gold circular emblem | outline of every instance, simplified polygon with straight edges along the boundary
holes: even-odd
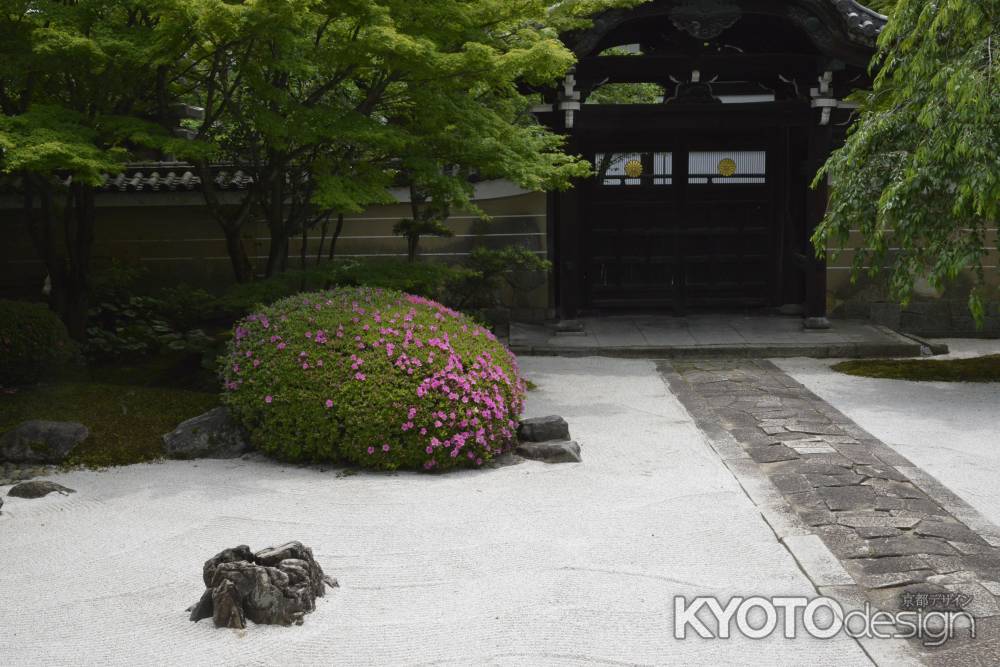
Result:
[[[624,169],[626,175],[631,178],[638,178],[642,176],[643,172],[643,166],[640,160],[631,159],[625,164]]]
[[[731,158],[723,158],[718,164],[718,172],[721,176],[730,177],[736,173],[737,169],[736,163]]]

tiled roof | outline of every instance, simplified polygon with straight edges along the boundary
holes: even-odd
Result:
[[[187,163],[169,162],[130,164],[123,171],[116,174],[104,174],[98,189],[103,192],[168,192],[199,191],[202,186],[202,180],[193,165]],[[213,179],[217,188],[229,191],[245,190],[253,181],[252,176],[247,172],[229,165],[212,166]],[[20,179],[16,177],[0,177],[0,192],[17,192],[20,188]],[[73,178],[67,176],[62,179],[65,185],[69,184]]]
[[[832,0],[837,8],[845,18],[849,31],[862,35],[870,40],[876,38],[886,25],[887,17],[866,7],[855,0]]]
[[[154,163],[146,165],[133,165],[121,173],[104,175],[102,184],[98,187],[103,191],[111,192],[166,191],[189,191],[201,189],[202,179],[193,170],[192,165],[180,163]],[[224,190],[245,190],[253,180],[250,175],[239,169],[232,170],[220,167],[212,169],[216,186]]]

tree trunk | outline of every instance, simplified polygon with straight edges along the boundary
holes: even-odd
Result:
[[[328,258],[330,260],[334,259],[337,242],[342,232],[344,223],[344,217],[343,213],[339,213],[333,236],[331,237],[331,241]]]
[[[24,211],[25,224],[37,253],[48,271],[51,287],[49,306],[61,317],[70,335],[77,340],[83,340],[86,336],[89,296],[90,263],[95,223],[94,192],[91,187],[81,184],[71,184],[61,207],[56,203],[56,190],[45,177],[25,174]],[[59,239],[57,232],[57,217],[60,213],[62,218],[63,234]],[[36,197],[39,204],[37,212],[35,208]]]
[[[329,214],[326,214],[323,219],[319,244],[316,254],[316,258],[315,262],[318,267],[321,263],[324,246],[329,224]]]
[[[71,187],[72,205],[66,229],[67,243],[69,258],[68,268],[69,276],[66,307],[64,319],[71,336],[79,341],[85,339],[89,306],[90,284],[89,286],[91,252],[93,244],[96,219],[93,187],[74,183]]]
[[[242,241],[242,225],[231,226],[227,225],[220,225],[225,237],[227,253],[230,259],[236,281],[241,284],[252,281],[254,277],[254,270]]]
[[[415,262],[420,235],[413,233],[408,235],[407,237],[408,262]]]
[[[223,231],[226,242],[227,252],[230,258],[235,278],[238,283],[251,282],[254,277],[254,270],[242,242],[242,229],[249,219],[254,201],[254,194],[252,190],[247,192],[237,208],[233,210],[223,206],[217,190],[215,179],[208,164],[202,162],[195,165],[201,181],[203,197],[211,214]]]

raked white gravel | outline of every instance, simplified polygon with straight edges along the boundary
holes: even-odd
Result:
[[[672,633],[674,595],[812,595],[811,585],[671,395],[650,362],[597,359],[523,359],[524,371],[539,387],[528,400],[530,415],[562,414],[583,448],[584,464],[551,465],[529,462],[505,468],[453,474],[339,475],[338,471],[245,461],[172,462],[53,476],[78,493],[35,500],[8,499],[0,523],[0,660],[3,665],[350,665],[354,664],[523,665],[629,664],[838,665],[870,664],[852,639],[674,640]],[[201,595],[201,562],[221,549],[245,542],[255,549],[296,539],[312,547],[321,565],[341,583],[298,628],[250,626],[244,631],[216,630],[209,621],[191,624],[183,611]]]

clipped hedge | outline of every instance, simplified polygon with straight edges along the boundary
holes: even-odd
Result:
[[[76,348],[61,320],[45,304],[4,300],[0,300],[0,385],[32,384],[74,357]]]
[[[461,314],[425,297],[378,289],[360,287],[302,294],[278,301],[238,323],[225,358],[223,401],[247,428],[254,446],[266,453],[290,461],[346,461],[377,469],[443,469],[480,466],[514,444],[517,419],[523,408],[525,387],[513,355],[488,331]]]

